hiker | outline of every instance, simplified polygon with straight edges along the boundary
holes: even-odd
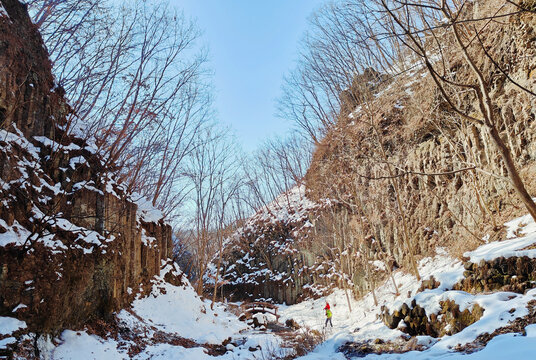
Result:
[[[327,327],[328,323],[328,321],[332,328],[333,327],[331,317],[332,319],[332,312],[331,312],[329,303],[326,300],[326,307],[325,305],[324,309],[326,312],[326,319],[325,326],[323,327]]]

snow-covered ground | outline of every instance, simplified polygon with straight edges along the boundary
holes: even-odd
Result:
[[[261,350],[250,351],[250,347],[262,349],[263,357],[273,353],[284,355],[286,350],[281,348],[281,339],[273,334],[266,334],[256,331],[241,321],[221,303],[216,303],[212,311],[210,301],[201,299],[186,279],[183,286],[174,286],[162,280],[167,271],[178,271],[169,265],[162,271],[162,276],[154,281],[152,293],[147,297],[134,300],[131,311],[123,310],[116,316],[121,326],[143,333],[143,338],[150,342],[160,335],[174,335],[193,340],[199,345],[188,348],[164,342],[156,342],[148,345],[139,354],[129,355],[128,351],[135,343],[127,338],[114,339],[112,336],[105,339],[85,331],[65,330],[60,337],[53,341],[59,344],[54,346],[50,343],[43,345],[42,352],[45,359],[58,360],[76,359],[81,360],[153,359],[178,359],[193,360],[214,359],[201,344],[220,344],[230,337],[231,342],[239,345],[227,345],[228,352],[216,358],[223,360],[246,359],[258,359],[261,355]]]
[[[377,306],[371,293],[359,300],[350,299],[351,311],[344,290],[337,290],[325,298],[310,300],[291,306],[279,306],[280,323],[292,318],[304,329],[314,329],[324,334],[326,340],[300,360],[345,359],[344,355],[336,351],[347,342],[364,342],[378,339],[394,342],[408,336],[398,329],[389,329],[379,318],[382,304],[393,310],[414,300],[430,314],[440,311],[439,302],[452,298],[463,310],[477,304],[484,308],[483,317],[457,334],[436,339],[426,336],[417,337],[418,343],[427,349],[423,351],[412,351],[401,354],[367,355],[366,359],[473,359],[504,359],[511,356],[520,359],[532,359],[536,350],[536,325],[528,325],[525,329],[526,335],[512,333],[496,336],[481,350],[470,354],[456,353],[455,348],[474,341],[479,334],[490,333],[516,319],[528,315],[527,303],[536,299],[536,288],[523,294],[500,292],[475,295],[451,289],[463,276],[463,263],[450,257],[444,249],[438,248],[436,256],[420,260],[419,272],[424,280],[432,276],[441,284],[438,288],[417,293],[421,283],[412,275],[399,271],[393,274],[401,295],[396,296],[391,278],[376,289]],[[141,352],[129,354],[135,343],[131,338],[120,335],[103,338],[86,331],[65,330],[54,342],[42,342],[41,348],[44,359],[187,359],[200,360],[217,358],[223,360],[246,359],[269,359],[291,353],[283,344],[284,340],[274,333],[252,329],[230,312],[226,304],[216,303],[214,309],[210,309],[210,301],[201,299],[186,280],[184,286],[175,286],[163,281],[166,271],[178,272],[177,268],[168,265],[164,269],[161,277],[154,280],[152,294],[134,301],[131,310],[124,310],[116,315],[120,326],[141,333],[145,343]],[[507,223],[509,239],[484,245],[472,252],[465,254],[473,261],[488,260],[501,256],[532,255],[531,250],[520,251],[527,246],[536,243],[536,226],[530,218],[524,217]],[[0,319],[1,345],[15,340],[10,334],[27,326],[22,321],[4,317]],[[330,303],[333,313],[333,328],[324,330],[324,308],[326,300]],[[226,353],[216,357],[208,354],[209,344],[222,344],[227,338]],[[171,341],[155,340],[163,335],[194,340],[188,346]]]
[[[488,261],[500,256],[507,257],[519,257],[526,256],[532,258],[536,258],[536,248],[526,250],[524,249],[536,243],[536,225],[529,214],[510,221],[505,224],[507,228],[507,237],[508,241],[493,242],[482,246],[475,250],[464,254],[464,256],[469,257],[471,262],[477,263],[483,260]]]
[[[457,334],[436,339],[426,336],[418,336],[418,343],[429,347],[424,351],[413,351],[402,354],[367,355],[366,359],[464,359],[503,359],[514,356],[520,359],[529,359],[536,358],[536,325],[526,326],[526,337],[519,334],[507,334],[498,336],[491,340],[483,350],[470,354],[464,354],[453,351],[454,347],[472,342],[482,333],[491,333],[497,329],[506,326],[514,319],[528,315],[527,302],[536,299],[536,289],[527,291],[524,295],[506,292],[473,295],[462,291],[452,291],[452,286],[463,277],[463,263],[450,257],[444,249],[438,248],[436,257],[423,259],[419,265],[419,272],[422,278],[426,279],[432,276],[441,283],[439,288],[416,293],[421,284],[414,276],[397,271],[394,276],[400,291],[401,296],[396,296],[391,280],[388,280],[376,290],[378,305],[374,304],[373,297],[370,293],[360,300],[351,300],[351,313],[344,290],[338,290],[326,298],[306,301],[296,305],[282,308],[282,321],[288,318],[294,319],[299,323],[320,331],[326,331],[327,340],[308,355],[299,359],[304,360],[331,359],[346,359],[337,349],[346,342],[361,342],[379,339],[386,341],[395,341],[404,335],[400,330],[388,328],[379,318],[381,306],[386,304],[389,309],[398,309],[404,302],[409,304],[413,299],[426,310],[427,316],[440,310],[440,301],[451,299],[460,305],[460,311],[478,304],[485,309],[482,318]],[[483,245],[474,251],[464,254],[474,262],[478,262],[483,259],[488,261],[498,257],[523,256],[536,257],[536,250],[521,250],[536,243],[536,225],[528,215],[506,223],[508,240]],[[323,330],[324,322],[323,308],[328,300],[333,310],[333,329]]]

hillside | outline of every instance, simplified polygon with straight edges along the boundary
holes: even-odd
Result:
[[[503,222],[526,212],[490,132],[484,125],[477,125],[465,120],[449,107],[424,63],[415,54],[407,53],[403,64],[396,64],[397,76],[368,69],[353,79],[352,86],[341,95],[343,106],[336,123],[316,146],[311,165],[305,177],[301,203],[285,202],[285,194],[251,218],[247,226],[238,231],[229,250],[229,264],[234,264],[244,253],[238,254],[234,249],[263,242],[262,249],[274,256],[280,253],[269,245],[275,242],[282,246],[293,246],[295,240],[306,242],[297,249],[311,253],[308,263],[296,270],[288,270],[282,277],[324,264],[336,278],[330,284],[344,287],[339,280],[346,275],[348,285],[355,294],[363,295],[394,270],[401,267],[416,273],[416,262],[421,258],[433,254],[437,246],[444,247],[454,257],[462,258],[464,252],[483,244],[483,239],[492,240],[504,238]],[[508,148],[529,194],[536,193],[533,172],[535,167],[534,126],[536,98],[533,94],[536,85],[534,36],[536,31],[533,13],[511,15],[504,23],[486,26],[479,35],[489,50],[501,55],[502,63],[497,64],[485,58],[478,63],[482,72],[490,76],[490,91],[497,116],[499,135]],[[446,33],[442,59],[433,53],[433,42],[428,44],[434,64],[452,70],[452,82],[472,84],[478,82],[468,64],[464,62],[452,39]],[[311,203],[331,205],[300,213],[300,218],[292,221],[271,210],[270,206],[281,206],[291,213]],[[456,100],[469,115],[479,113],[478,97],[461,92]],[[475,19],[493,16],[494,6],[472,6],[466,10]],[[313,287],[327,285],[322,279],[305,276],[300,282]],[[264,265],[249,268],[257,272],[273,272],[273,265],[262,259]],[[241,267],[241,286],[248,284],[252,271]],[[276,267],[294,269],[295,260],[278,260]],[[226,275],[229,281],[237,283],[234,266]],[[285,298],[275,294],[274,300],[293,303],[297,297]],[[508,68],[508,78],[497,69]],[[305,231],[305,235],[293,235],[295,231]]]
[[[517,336],[505,335],[491,341],[490,348],[477,354],[495,335],[527,331],[529,338],[520,339],[519,355],[527,356],[531,352],[533,287],[532,237],[506,241],[530,230],[533,222],[524,195],[536,193],[534,140],[536,109],[535,44],[536,24],[534,12],[517,12],[515,3],[466,1],[457,16],[476,23],[501,15],[505,21],[487,23],[471,38],[473,28],[464,28],[462,40],[457,39],[447,16],[433,31],[421,30],[428,35],[412,40],[414,52],[405,49],[404,60],[384,69],[367,68],[352,78],[351,86],[340,93],[341,108],[335,121],[316,145],[312,163],[302,183],[259,210],[230,239],[225,247],[222,296],[245,301],[267,300],[286,304],[293,319],[321,332],[323,323],[320,310],[327,299],[343,308],[338,329],[308,359],[363,357],[368,354],[430,349],[420,353],[408,353],[408,358],[425,358],[454,351],[475,352],[474,358],[501,358],[506,353],[492,354],[498,345],[517,341]],[[424,25],[392,14],[401,28]],[[466,56],[456,42],[468,41]],[[384,332],[386,326],[403,331],[398,333]],[[487,116],[483,98],[491,104]],[[525,189],[520,190],[515,182],[521,181]],[[345,16],[332,9],[331,15]],[[414,16],[425,16],[425,9]]]
[[[354,0],[329,4],[312,17],[319,33],[307,33],[306,66],[290,101],[315,146],[306,173],[299,140],[271,142],[250,165],[213,121],[209,87],[205,82],[205,53],[188,46],[199,36],[193,23],[169,11],[165,3],[132,2],[132,7],[96,1],[43,3],[41,16],[59,16],[80,26],[61,28],[73,41],[76,56],[59,58],[45,40],[52,32],[27,13],[32,5],[13,0],[0,0],[0,359],[178,359],[265,360],[376,359],[531,359],[536,349],[536,202],[536,145],[536,6],[534,1],[438,1]],[[73,101],[59,82],[58,60],[77,75],[70,84],[73,91],[83,82],[88,100]],[[96,48],[94,69],[84,62]],[[329,302],[333,315],[331,327],[325,321]],[[78,49],[79,39],[86,39],[92,46]],[[315,112],[326,121],[308,123]]]
[[[129,304],[138,294],[150,291],[150,278],[159,274],[162,261],[166,261],[171,254],[171,227],[164,221],[161,213],[117,181],[111,168],[107,168],[92,139],[84,139],[82,129],[71,129],[68,115],[71,110],[63,96],[62,89],[55,84],[48,55],[40,36],[23,6],[17,1],[6,0],[0,3],[0,110],[0,316],[14,316],[25,323],[28,332],[53,334],[67,327],[80,326],[91,320],[108,317],[113,312]]]

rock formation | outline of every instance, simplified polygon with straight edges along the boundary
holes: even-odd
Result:
[[[161,215],[114,180],[113,173],[108,169],[91,139],[83,139],[80,131],[72,131],[74,115],[63,96],[63,89],[55,84],[47,51],[36,27],[32,24],[24,5],[15,0],[0,0],[0,315],[14,316],[27,322],[29,330],[38,333],[52,333],[67,327],[76,327],[94,318],[103,317],[128,304],[160,270],[162,264],[171,254],[171,227],[164,222]]]
[[[508,181],[505,168],[488,131],[460,120],[446,104],[427,71],[416,59],[408,59],[408,71],[388,81],[382,81],[387,77],[373,69],[357,74],[351,88],[341,92],[341,111],[336,125],[329,129],[317,147],[305,179],[307,200],[318,203],[330,198],[334,203],[345,204],[337,209],[327,209],[320,217],[318,211],[311,212],[311,225],[306,234],[292,235],[305,224],[305,220],[292,224],[279,220],[262,223],[238,233],[246,249],[252,249],[255,254],[270,253],[277,262],[260,260],[255,266],[245,267],[240,264],[226,268],[227,293],[233,293],[233,283],[252,296],[271,297],[278,301],[296,300],[297,296],[279,296],[277,291],[258,291],[261,278],[267,284],[270,277],[256,276],[274,272],[271,267],[276,262],[279,279],[294,279],[291,285],[325,286],[324,280],[303,270],[317,268],[323,262],[337,264],[330,272],[339,271],[337,278],[348,277],[355,292],[370,291],[374,286],[372,273],[385,277],[377,268],[367,272],[365,264],[381,262],[380,269],[390,270],[400,266],[412,269],[411,260],[427,255],[438,246],[448,248],[452,255],[461,257],[464,252],[481,244],[484,235],[490,234],[489,241],[501,238],[501,226],[504,221],[525,212]],[[508,145],[530,193],[536,195],[536,183],[532,174],[536,166],[536,139],[535,134],[536,98],[507,79],[490,60],[478,57],[480,66],[490,80],[493,99],[500,122],[500,135]],[[534,92],[536,88],[536,49],[534,39],[536,32],[536,14],[527,12],[513,15],[501,24],[486,26],[480,35],[485,46],[492,51],[500,65],[517,83]],[[466,83],[477,82],[458,52],[452,50],[446,61],[457,78]],[[474,18],[484,18],[494,11],[493,6],[483,0],[465,11],[474,11]],[[297,253],[305,249],[311,254],[309,261],[283,256],[279,249],[294,247]],[[458,100],[469,112],[478,108],[476,98],[462,97]],[[367,103],[367,111],[357,101],[360,91],[371,91],[373,100]],[[228,264],[232,266],[246,252],[238,253],[234,244]],[[365,260],[357,258],[368,252]],[[298,273],[305,275],[295,280]]]

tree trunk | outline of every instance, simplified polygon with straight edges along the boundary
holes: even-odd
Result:
[[[211,305],[211,310],[213,310],[215,302],[216,302],[217,294],[218,284],[220,273],[220,269],[222,260],[223,250],[223,241],[220,237],[219,252],[219,254],[215,279],[214,289],[213,293],[213,297]],[[222,300],[223,302],[223,297]]]
[[[489,126],[490,134],[492,139],[497,147],[504,162],[513,187],[535,222],[536,222],[536,205],[532,199],[532,198],[526,189],[523,181],[520,176],[510,151],[501,138],[496,127],[494,126]]]

